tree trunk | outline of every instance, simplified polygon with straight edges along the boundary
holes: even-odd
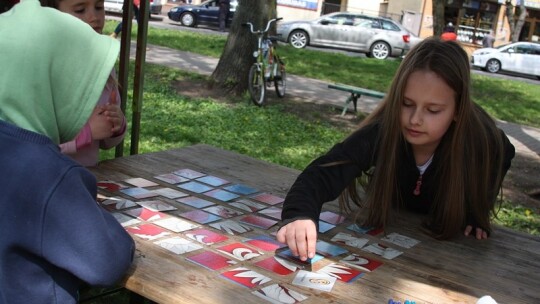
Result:
[[[514,7],[511,1],[512,0],[507,0],[505,3],[506,8],[505,11],[506,17],[508,21],[510,30],[511,36],[513,39],[515,29],[514,16]]]
[[[433,26],[433,35],[436,36],[440,36],[443,32],[444,27],[446,26],[444,17],[445,15],[445,0],[433,0],[432,4]],[[456,26],[458,25],[453,25]]]
[[[524,4],[524,1],[521,1],[520,10],[520,14],[515,27],[514,31],[512,35],[512,42],[517,42],[519,39],[520,34],[522,29],[525,22],[525,19],[527,15],[527,11]]]
[[[239,95],[244,93],[247,89],[247,82],[249,70],[255,59],[252,54],[256,50],[257,44],[257,37],[250,32],[248,27],[241,26],[243,23],[252,22],[256,31],[265,25],[270,15],[275,16],[276,8],[276,0],[261,1],[245,0],[240,0],[233,19],[226,44],[217,66],[211,76],[213,86],[218,86],[224,88],[227,92]]]

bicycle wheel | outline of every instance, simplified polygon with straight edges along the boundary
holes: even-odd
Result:
[[[286,88],[286,76],[285,65],[277,58],[275,58],[275,61],[278,66],[277,69],[276,74],[274,77],[274,83],[276,91],[277,96],[281,98],[283,98],[285,94]]]
[[[249,73],[248,84],[249,93],[254,104],[258,106],[262,106],[265,100],[265,94],[266,90],[264,77],[263,72],[259,67],[257,63],[256,63],[251,66]]]

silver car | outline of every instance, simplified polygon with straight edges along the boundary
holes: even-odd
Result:
[[[385,59],[389,56],[397,57],[403,55],[410,47],[409,40],[411,36],[409,32],[400,24],[392,20],[379,17],[373,17],[354,13],[344,12],[338,12],[322,16],[312,21],[292,21],[279,23],[277,29],[277,33],[281,41],[290,43],[294,48],[303,48],[308,45],[315,46],[320,46],[364,52],[369,56],[379,59]]]

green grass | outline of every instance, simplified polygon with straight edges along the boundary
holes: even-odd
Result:
[[[531,234],[533,235],[540,236],[540,215],[534,213],[533,211],[518,204],[517,205],[511,202],[504,201],[500,209],[494,222],[500,225]]]

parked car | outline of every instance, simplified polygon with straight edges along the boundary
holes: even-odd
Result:
[[[277,25],[277,33],[280,40],[289,43],[296,48],[303,48],[309,45],[314,46],[320,46],[364,52],[369,56],[379,59],[385,59],[389,56],[402,56],[410,47],[409,40],[411,35],[402,25],[393,20],[380,17],[373,17],[355,13],[343,12],[338,12],[322,16],[320,18],[310,21],[298,21],[282,22]]]
[[[218,0],[209,0],[197,5],[184,5],[173,7],[168,13],[169,19],[179,22],[184,26],[193,27],[200,25],[219,26],[219,9]],[[226,27],[230,27],[238,2],[239,1],[234,0],[230,2],[230,12],[226,23]]]
[[[105,0],[104,3],[104,10],[107,12],[117,13],[121,14],[123,11],[123,0]],[[162,5],[160,1],[159,0],[153,1],[155,0],[150,0],[150,14],[158,15],[161,14],[162,9]]]
[[[495,48],[482,48],[474,51],[471,58],[471,62],[474,67],[478,67],[486,70],[492,73],[496,73],[503,70],[513,72],[535,76],[540,80],[540,44],[532,42],[516,42],[499,46]]]

